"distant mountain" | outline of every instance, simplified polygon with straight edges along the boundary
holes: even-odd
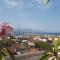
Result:
[[[19,29],[21,30],[17,29],[14,29],[14,34],[19,35],[20,34],[21,35],[26,34],[24,35],[36,33],[36,31],[35,30],[27,29]]]
[[[21,34],[19,35],[25,35],[38,34],[43,34],[56,35],[60,35],[60,32],[46,32],[37,30],[27,29],[19,29],[21,30],[17,29],[14,29],[13,34],[17,35]]]

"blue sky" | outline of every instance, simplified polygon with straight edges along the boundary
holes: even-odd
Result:
[[[20,26],[20,28],[26,28],[30,29],[43,31],[54,32],[60,32],[60,0],[50,0],[50,1],[47,5],[43,5],[45,4],[41,1],[43,0],[0,0],[0,22],[6,22],[6,21],[12,24],[14,28],[19,28],[19,24]]]

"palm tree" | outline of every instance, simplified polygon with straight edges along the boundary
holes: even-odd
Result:
[[[42,55],[40,59],[41,60],[60,60],[60,53],[59,55],[60,51],[60,40],[56,40],[58,41],[53,41],[53,46],[51,46],[48,44],[46,45],[50,46],[48,48]],[[45,45],[45,47],[46,47],[46,46]]]

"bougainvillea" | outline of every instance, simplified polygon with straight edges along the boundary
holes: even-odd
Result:
[[[8,34],[13,30],[12,26],[8,23],[6,22],[2,22],[4,23],[0,24],[0,36],[3,36]]]

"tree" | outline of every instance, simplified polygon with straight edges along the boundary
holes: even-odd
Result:
[[[60,40],[56,40],[58,41],[53,41],[53,46],[47,45],[49,46],[46,52],[45,50],[45,53],[43,53],[41,58],[39,59],[42,60],[60,60],[60,53],[59,55],[60,51],[60,47],[59,49],[60,45]],[[47,47],[46,45],[45,47]]]

